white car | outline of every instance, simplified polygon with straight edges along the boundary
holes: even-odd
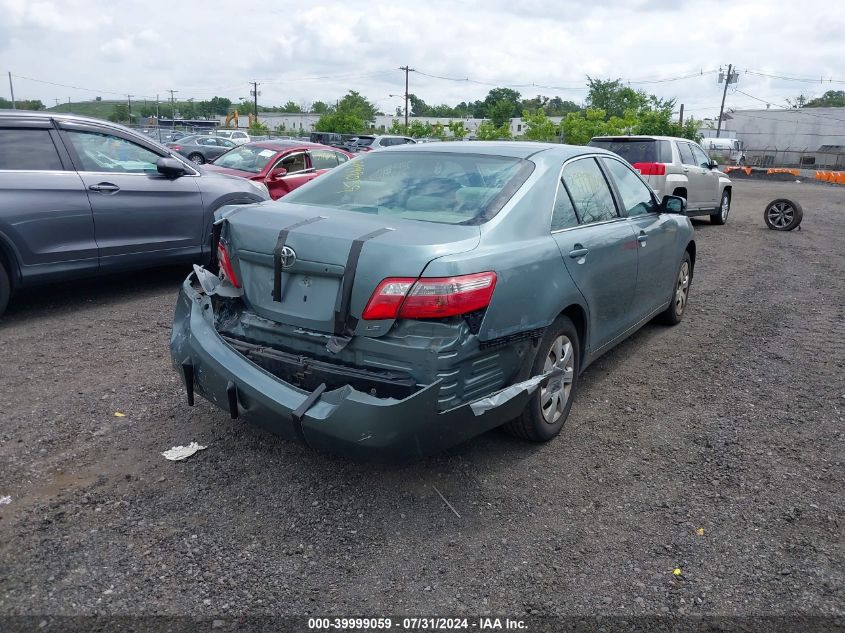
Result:
[[[214,133],[215,136],[223,137],[232,141],[239,146],[250,142],[251,140],[250,136],[245,132],[237,130],[218,129]]]
[[[665,195],[675,195],[687,199],[687,216],[709,215],[712,224],[722,225],[726,222],[731,205],[732,184],[727,175],[717,169],[718,165],[704,151],[699,144],[683,138],[656,136],[609,136],[592,138],[589,145],[614,152],[630,163],[644,178],[661,199]]]

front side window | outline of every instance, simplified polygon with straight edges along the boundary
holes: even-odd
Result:
[[[617,218],[616,208],[607,182],[594,158],[587,158],[574,161],[565,167],[563,173],[563,180],[572,196],[574,205],[582,224],[586,224],[611,220]]]
[[[693,153],[697,165],[705,169],[710,167],[710,161],[706,154],[701,150],[698,146],[690,144],[690,147]]]
[[[300,152],[283,157],[275,166],[274,168],[282,167],[286,169],[288,174],[291,174],[303,171],[307,168],[305,152]]]
[[[551,230],[554,231],[578,226],[578,219],[574,207],[567,191],[561,180],[558,185],[553,211],[551,225]]]
[[[651,192],[646,184],[628,167],[618,160],[602,158],[603,162],[607,166],[616,185],[628,216],[636,216],[657,211]]]
[[[335,152],[327,150],[310,150],[312,166],[316,170],[330,169],[338,165],[337,155]]]
[[[64,170],[56,148],[47,129],[0,129],[0,169],[5,170],[31,171],[38,170]]]
[[[157,171],[156,163],[161,156],[130,141],[108,134],[96,132],[68,131],[66,133],[77,154],[82,165],[82,171],[103,172],[138,173],[151,173]]]
[[[401,154],[373,152],[365,154],[330,171],[318,179],[318,186],[307,185],[287,195],[284,201],[383,216],[452,224],[481,224],[493,217],[520,187],[533,170],[534,164],[529,161],[511,157],[441,152],[417,152]]]
[[[341,164],[349,160],[348,156],[339,152],[336,152],[336,157],[339,164]]]

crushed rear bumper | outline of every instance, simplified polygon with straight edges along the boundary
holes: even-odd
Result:
[[[408,460],[439,452],[498,426],[518,416],[523,410],[539,382],[537,377],[461,406],[441,412],[436,411],[440,381],[421,387],[405,398],[376,397],[347,385],[329,390],[306,391],[279,378],[246,357],[216,331],[211,298],[193,288],[193,272],[184,282],[177,302],[170,345],[173,366],[183,377],[191,404],[195,392],[235,417],[244,418],[284,437],[301,440],[314,449],[366,460]]]

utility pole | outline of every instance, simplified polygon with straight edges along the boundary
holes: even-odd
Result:
[[[177,90],[173,90],[169,90],[171,97],[171,127],[175,129],[175,100],[174,93],[179,91]]]
[[[9,70],[8,75],[10,88],[12,105],[12,110],[16,109],[16,105],[15,100],[14,91],[11,72]]]
[[[131,97],[134,95],[128,94],[127,93],[128,107],[128,121],[131,126],[131,122],[132,124]]]
[[[71,107],[71,98],[69,95],[68,100],[68,113],[70,113],[72,108]]]
[[[409,123],[409,73],[415,71],[407,66],[407,65],[398,69],[405,71],[405,90],[404,94],[405,102],[405,122],[406,134]]]
[[[259,84],[255,81],[252,82],[253,90],[251,91],[254,99],[254,113],[255,121],[258,122],[258,109],[257,98],[259,94],[257,88]]]
[[[682,129],[683,126],[684,112],[684,105],[683,102],[680,106],[679,125]]]
[[[721,104],[720,109],[719,117],[717,127],[717,133],[716,137],[719,138],[721,130],[723,114],[724,110],[724,106],[728,84],[731,83],[732,68],[732,64],[729,64],[727,74],[725,77],[725,82]]]

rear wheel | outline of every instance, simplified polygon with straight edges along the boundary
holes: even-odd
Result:
[[[201,165],[205,163],[206,162],[204,158],[201,154],[197,153],[193,153],[188,156],[189,160],[190,160],[196,164],[200,164]]]
[[[716,213],[710,215],[711,223],[718,225],[725,225],[730,209],[730,204],[731,200],[729,191],[724,191],[722,195],[720,206]]]
[[[535,442],[545,442],[557,436],[562,428],[569,414],[575,392],[580,364],[580,350],[578,332],[570,319],[561,315],[547,330],[540,342],[532,368],[531,376],[548,373],[559,368],[563,374],[548,381],[547,385],[538,387],[521,416],[504,425],[504,429],[512,435]]]
[[[11,286],[9,276],[1,260],[0,262],[0,317],[3,314],[8,304],[11,292]]]
[[[687,305],[692,277],[692,268],[691,259],[689,253],[685,252],[678,270],[670,304],[664,312],[659,315],[658,319],[664,323],[671,325],[677,325],[682,319]]]
[[[790,231],[797,227],[801,222],[803,218],[803,209],[799,203],[786,199],[776,199],[771,202],[767,206],[764,212],[764,220],[766,224],[770,229],[780,231]]]

